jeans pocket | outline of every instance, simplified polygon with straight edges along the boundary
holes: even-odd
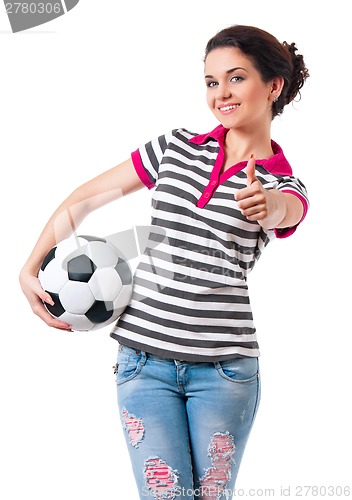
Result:
[[[246,357],[242,358],[234,358],[217,362],[215,362],[215,366],[220,376],[229,381],[241,384],[249,383],[255,380],[259,377],[259,367],[258,358],[254,357]]]
[[[146,353],[137,349],[128,347],[124,345],[120,344],[119,346],[117,359],[116,370],[116,381],[117,385],[120,385],[135,378],[141,371],[146,361]]]

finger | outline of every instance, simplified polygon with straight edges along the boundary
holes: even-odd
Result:
[[[33,296],[38,296],[41,300],[51,305],[54,305],[54,302],[52,298],[49,293],[44,290],[43,289],[38,278],[34,276],[31,276],[27,278],[26,284],[27,286],[23,290],[29,301],[33,294],[35,295]]]
[[[50,314],[48,312],[40,301],[38,301],[38,302],[33,308],[33,310],[37,316],[45,322],[48,326],[62,330],[68,331],[72,331],[72,327],[70,325],[55,318]]]
[[[256,176],[255,175],[255,158],[253,153],[247,163],[246,169],[247,181],[247,185],[249,186],[257,180]]]
[[[265,206],[265,200],[261,194],[260,193],[252,196],[249,196],[238,202],[238,208],[243,211],[249,208],[254,208],[257,206]]]
[[[257,221],[257,222],[266,218],[267,216],[267,212],[265,211],[260,211],[262,212],[258,212],[252,215],[248,215],[246,216],[247,220],[252,221]]]
[[[51,315],[43,304],[43,300],[50,305],[54,305],[54,302],[49,294],[42,289],[39,283],[39,287],[35,280],[33,280],[34,284],[31,293],[27,295],[27,297],[34,313],[40,318],[49,326],[70,331],[72,331],[72,327],[68,323],[60,321]]]
[[[240,202],[240,201],[252,198],[256,193],[257,192],[253,190],[253,187],[249,186],[250,187],[240,189],[235,193],[235,197],[236,201]]]
[[[239,201],[247,199],[252,198],[258,195],[262,195],[263,189],[262,191],[262,186],[259,180],[257,178],[256,181],[248,187],[240,189],[234,194],[236,201]]]
[[[266,217],[267,215],[266,205],[256,205],[256,206],[250,207],[247,209],[241,211],[241,212],[247,219],[252,220],[259,220]]]
[[[42,291],[38,293],[38,295],[42,301],[52,306],[56,303],[54,301],[52,298],[49,293],[48,293],[43,290]]]

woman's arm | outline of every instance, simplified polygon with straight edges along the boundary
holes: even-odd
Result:
[[[52,298],[41,288],[37,275],[43,260],[48,251],[60,241],[70,236],[89,213],[110,202],[144,187],[136,172],[131,159],[129,159],[122,163],[81,185],[70,194],[53,213],[43,230],[28,259],[21,270],[19,278],[22,289],[28,300],[34,312],[50,326],[62,329],[70,329],[69,325],[53,318],[46,310],[42,304],[42,300],[52,304]]]

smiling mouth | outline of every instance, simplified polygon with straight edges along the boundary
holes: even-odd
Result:
[[[240,105],[241,104],[234,104],[236,105],[231,105],[223,106],[218,108],[220,112],[225,113],[232,111],[233,109],[237,109]]]

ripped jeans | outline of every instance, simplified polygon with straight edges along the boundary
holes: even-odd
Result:
[[[257,358],[238,358],[217,362],[188,362],[164,358],[119,344],[116,379],[120,418],[122,423],[140,499],[175,499],[180,498],[195,499],[230,500],[233,496],[235,483],[244,450],[257,410],[260,398],[260,378]]]

